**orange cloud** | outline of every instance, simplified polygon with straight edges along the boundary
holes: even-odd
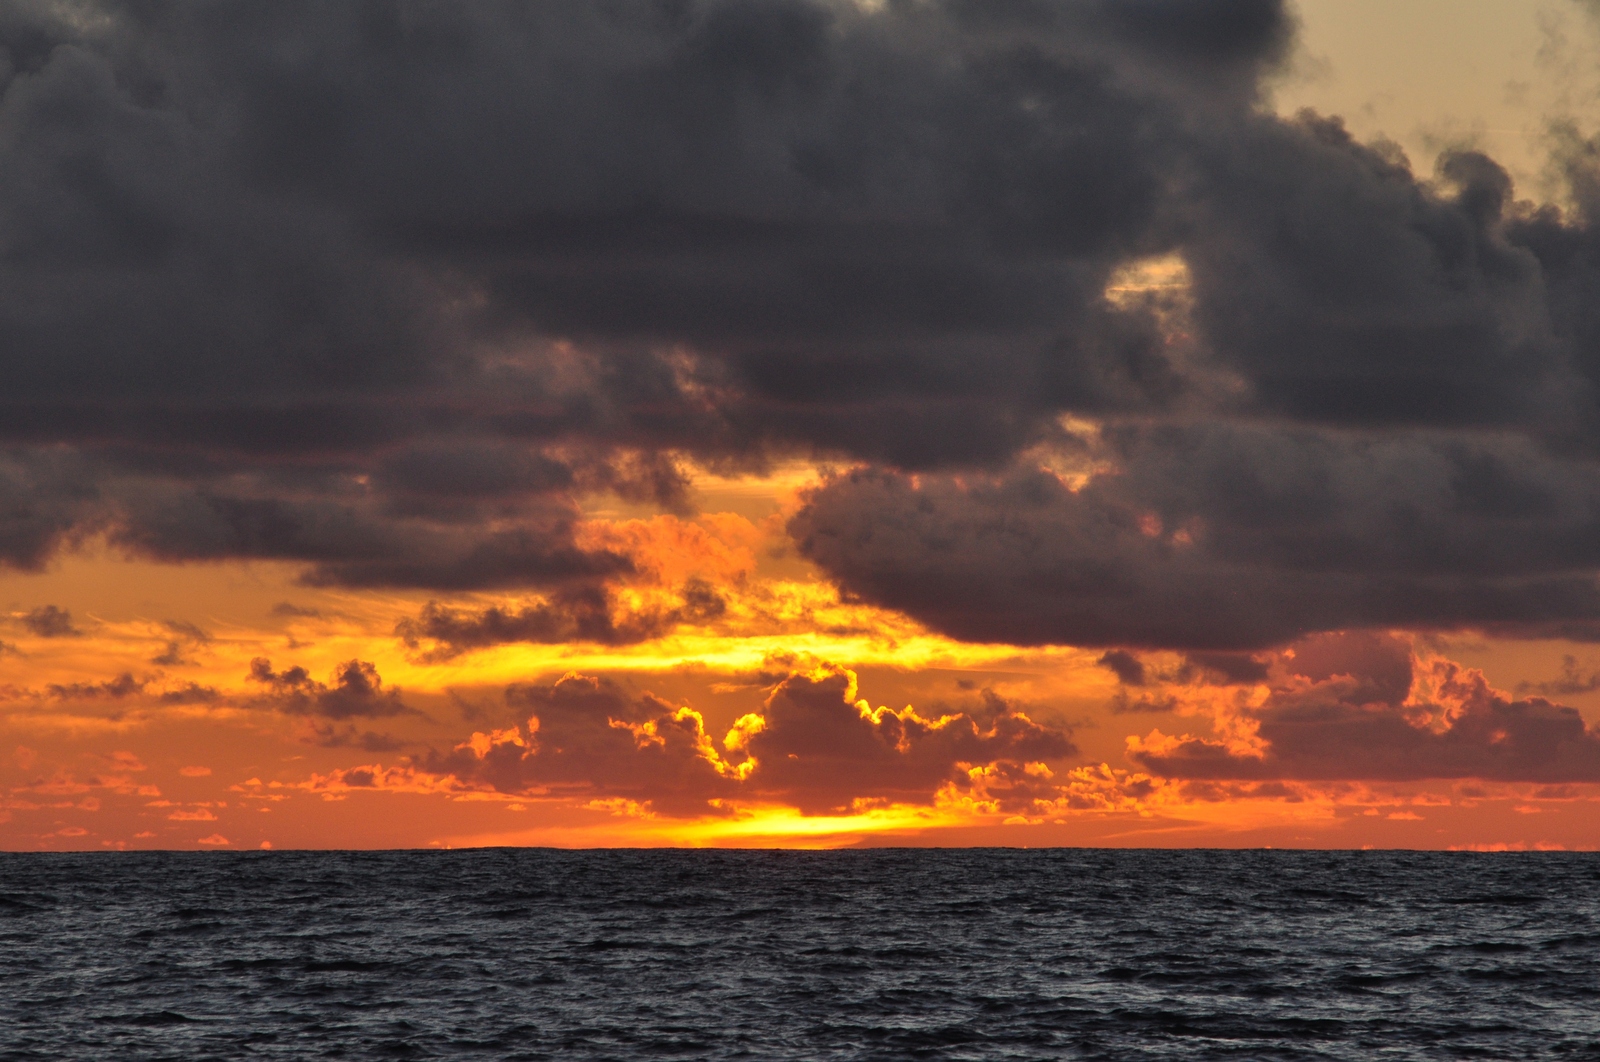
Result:
[[[722,813],[738,801],[776,803],[810,814],[840,811],[867,801],[930,804],[945,784],[968,785],[972,770],[1024,764],[1071,755],[1075,750],[1065,731],[1038,723],[991,694],[978,716],[961,711],[927,718],[913,709],[874,708],[857,697],[856,675],[847,669],[824,664],[811,671],[787,675],[767,696],[760,710],[739,717],[720,740],[711,734],[701,713],[648,694],[632,698],[611,681],[571,674],[550,686],[522,685],[508,690],[507,702],[530,713],[525,725],[478,733],[449,753],[429,755],[419,765],[431,775],[453,777],[505,793],[563,795],[616,800],[677,817]]]
[[[1491,686],[1481,672],[1442,658],[1419,658],[1405,640],[1386,635],[1319,635],[1278,656],[1271,685],[1258,687],[1261,697],[1216,701],[1213,717],[1223,737],[1169,736],[1157,730],[1127,739],[1130,758],[1159,776],[1195,779],[1413,780],[1470,778],[1508,782],[1600,782],[1600,733],[1586,725],[1579,711],[1537,697],[1519,701]]]
[[[425,662],[437,663],[473,650],[516,643],[560,645],[586,642],[612,646],[637,644],[661,637],[682,624],[712,621],[724,613],[727,603],[713,586],[696,577],[688,580],[675,593],[619,594],[601,587],[587,586],[561,591],[521,607],[492,606],[480,611],[452,608],[430,600],[415,618],[401,619],[394,632]]]
[[[581,525],[575,538],[581,548],[591,551],[607,550],[630,558],[634,571],[623,580],[666,586],[676,586],[695,578],[718,584],[735,583],[749,576],[757,565],[757,550],[775,530],[733,513],[711,513],[689,522],[670,515],[619,521],[591,520]]]
[[[253,702],[253,706],[274,708],[288,714],[317,716],[338,720],[360,717],[391,716],[413,711],[401,701],[399,689],[384,690],[382,680],[373,664],[360,660],[350,660],[336,668],[332,687],[313,680],[303,667],[290,667],[279,673],[273,671],[269,659],[257,658],[251,661],[249,678],[267,691]]]

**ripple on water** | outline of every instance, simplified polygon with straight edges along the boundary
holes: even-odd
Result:
[[[1557,853],[1495,854],[937,850],[814,853],[486,850],[461,852],[0,855],[0,1061],[190,1058],[803,1059],[1316,1059],[1593,1058],[1600,1015],[1600,857]]]

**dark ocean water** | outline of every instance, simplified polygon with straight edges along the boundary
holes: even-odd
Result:
[[[906,850],[799,852],[477,850],[452,852],[0,855],[0,1059],[1055,1059],[1600,1059],[1600,858],[1593,855],[1031,850]]]

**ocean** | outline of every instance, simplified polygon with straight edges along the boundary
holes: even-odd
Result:
[[[423,1059],[1600,1059],[1600,857],[1592,854],[1109,850],[578,851],[492,849],[488,851],[0,854],[0,1060]]]

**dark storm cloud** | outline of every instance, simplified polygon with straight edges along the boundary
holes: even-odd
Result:
[[[1216,4],[1179,0],[1106,0],[1099,6],[1104,17],[1131,41],[1181,59],[1222,66],[1241,60],[1258,60],[1286,49],[1289,28],[1281,5],[1273,0],[1245,0]]]
[[[334,720],[346,720],[351,718],[392,716],[416,711],[403,703],[399,689],[384,690],[381,677],[371,663],[359,660],[348,661],[335,669],[332,686],[314,680],[304,668],[295,665],[275,673],[268,659],[258,658],[252,661],[248,678],[263,687],[264,693],[249,703],[295,715],[314,716]]]
[[[40,570],[59,548],[71,542],[76,532],[92,529],[98,523],[98,491],[87,463],[77,455],[57,452],[0,452],[0,562],[27,570]]]
[[[502,530],[488,530],[459,523],[385,517],[355,490],[335,499],[302,500],[263,496],[259,487],[252,496],[232,496],[185,490],[144,491],[121,506],[110,538],[133,554],[164,561],[245,558],[310,561],[302,579],[310,585],[379,586],[415,586],[446,590],[464,590],[535,583],[560,584],[631,571],[628,559],[606,551],[583,551],[571,542],[571,527],[577,515],[569,503],[547,502],[521,506],[521,525]]]
[[[1365,626],[1484,627],[1501,634],[1592,636],[1600,607],[1596,592],[1596,373],[1600,366],[1600,249],[1591,223],[1600,202],[1600,150],[1572,136],[1559,152],[1577,205],[1570,215],[1512,203],[1509,178],[1492,160],[1471,151],[1443,157],[1436,186],[1419,182],[1393,148],[1357,145],[1333,119],[1241,120],[1196,147],[1193,193],[1180,206],[1191,289],[1189,363],[1215,375],[1209,415],[1164,426],[1148,418],[1107,428],[1100,442],[1112,469],[1076,492],[1023,465],[990,480],[862,471],[824,486],[791,526],[804,551],[859,596],[896,607],[963,639],[1238,650],[1280,644],[1307,630]]]
[[[1196,779],[1339,779],[1401,781],[1446,778],[1474,778],[1510,782],[1565,783],[1600,781],[1600,734],[1587,726],[1577,710],[1536,697],[1518,701],[1491,688],[1480,673],[1440,659],[1421,666],[1413,683],[1413,661],[1406,645],[1377,635],[1324,636],[1295,646],[1295,655],[1279,664],[1289,675],[1312,681],[1281,684],[1264,704],[1246,711],[1266,749],[1258,756],[1234,752],[1224,743],[1202,738],[1144,740],[1131,749],[1131,758],[1160,775]]]
[[[739,793],[738,781],[721,759],[706,756],[709,740],[699,714],[681,710],[650,694],[633,696],[612,682],[572,674],[551,685],[512,686],[507,693],[507,703],[538,720],[525,728],[492,732],[475,745],[465,744],[448,753],[433,753],[419,761],[427,769],[512,794],[543,790],[648,801],[667,814],[704,814],[708,800],[731,798]]]
[[[856,800],[927,802],[944,784],[967,785],[969,768],[996,766],[1024,774],[1024,764],[1073,755],[1077,750],[1063,730],[1034,722],[1014,707],[989,694],[982,713],[955,712],[928,719],[911,710],[862,709],[851,672],[824,667],[806,674],[787,674],[755,711],[739,719],[720,742],[708,732],[703,717],[691,708],[674,706],[653,695],[633,696],[611,681],[570,674],[552,685],[517,685],[508,689],[507,702],[533,716],[527,726],[481,734],[449,753],[419,758],[419,767],[510,793],[556,792],[649,802],[655,811],[674,815],[704,814],[720,801],[734,798],[780,800],[809,812],[849,809]]]
[[[1280,644],[1308,630],[1368,626],[1483,627],[1503,634],[1591,636],[1599,618],[1594,393],[1600,362],[1600,248],[1590,224],[1600,200],[1595,146],[1571,137],[1560,153],[1578,208],[1569,216],[1512,203],[1509,179],[1492,160],[1472,152],[1445,156],[1437,187],[1419,182],[1393,149],[1356,145],[1333,119],[1240,121],[1196,155],[1196,193],[1184,205],[1183,255],[1192,279],[1193,360],[1226,381],[1207,420],[1164,425],[1147,419],[1104,430],[1101,455],[1115,470],[1074,491],[1024,466],[987,481],[864,471],[824,486],[792,525],[803,550],[850,589],[963,638],[1238,650]]]
[[[1135,687],[1144,685],[1146,676],[1144,665],[1135,655],[1124,650],[1111,650],[1102,655],[1097,662],[1101,666],[1106,667],[1114,673],[1122,684]]]
[[[1064,731],[1035,722],[1002,701],[987,728],[963,712],[932,721],[907,708],[899,712],[884,708],[862,712],[850,673],[835,671],[791,676],[773,690],[762,707],[767,726],[744,743],[759,764],[752,778],[761,789],[809,812],[846,808],[858,797],[870,796],[923,801],[947,781],[958,781],[966,766],[1053,760],[1076,754],[1077,749]]]
[[[49,684],[46,688],[51,696],[60,699],[89,699],[108,698],[120,700],[144,692],[146,683],[125,672],[112,680],[96,683]]]
[[[42,638],[73,637],[83,634],[73,623],[70,611],[51,604],[34,608],[21,616],[19,622],[29,633]]]
[[[164,667],[192,665],[193,661],[185,658],[184,654],[185,650],[206,645],[212,641],[211,635],[194,624],[186,621],[167,620],[162,623],[171,636],[167,641],[164,650],[157,656],[151,659],[151,663]]]
[[[1259,682],[1268,677],[1268,663],[1257,656],[1246,653],[1208,652],[1192,652],[1186,654],[1184,667],[1179,677],[1188,680],[1212,680],[1223,684]]]
[[[1074,491],[1049,473],[1021,468],[992,480],[862,470],[841,476],[820,487],[790,524],[801,549],[853,593],[906,611],[940,630],[965,639],[1235,650],[1281,644],[1309,631],[1351,627],[1456,627],[1495,622],[1507,630],[1561,619],[1590,624],[1600,618],[1600,466],[1555,457],[1516,437],[1388,433],[1378,437],[1263,428],[1128,429],[1112,441],[1121,469]],[[1225,661],[1200,656],[1196,662],[1215,670]]]
[[[606,590],[590,586],[573,587],[553,594],[549,600],[514,610],[493,606],[476,612],[427,602],[416,618],[399,621],[394,633],[414,650],[430,645],[422,654],[427,661],[447,659],[477,649],[512,643],[556,644],[570,642],[592,642],[604,645],[628,645],[658,637],[680,624],[711,621],[726,612],[726,602],[713,587],[701,580],[690,580],[682,587],[677,606],[646,609],[623,609]]]
[[[1046,433],[1058,409],[1148,408],[1184,391],[1147,314],[1108,307],[1099,292],[1124,256],[1165,247],[1158,220],[1193,107],[1244,108],[1259,70],[1283,53],[1288,28],[1277,3],[894,3],[875,13],[821,0],[622,0],[606,4],[431,4],[10,5],[0,27],[5,93],[0,123],[0,361],[8,382],[0,431],[13,448],[0,478],[0,549],[9,563],[35,567],[76,533],[97,530],[157,559],[272,556],[318,564],[313,581],[450,588],[558,581],[586,567],[559,526],[533,544],[467,539],[435,549],[426,534],[478,526],[500,505],[602,487],[674,504],[683,488],[660,446],[724,457],[795,445],[912,464],[998,459]],[[274,490],[266,480],[321,462],[321,486]],[[576,443],[599,455],[579,469],[548,448]],[[77,455],[70,470],[47,468],[63,444]],[[372,495],[357,513],[345,494],[359,481]]]
[[[794,451],[869,465],[820,489],[792,525],[804,551],[850,591],[965,638],[1238,652],[1337,627],[1479,625],[1506,632],[1596,629],[1600,433],[1600,148],[1571,130],[1556,139],[1571,210],[1519,204],[1504,169],[1479,152],[1449,152],[1425,181],[1392,145],[1359,145],[1330,117],[1278,118],[1260,108],[1259,85],[1292,48],[1292,20],[1278,0],[896,0],[869,8],[834,0],[608,0],[604,3],[108,3],[7,5],[0,20],[0,560],[32,569],[91,533],[153,560],[257,558],[302,562],[309,584],[459,590],[534,586],[571,601],[598,600],[629,560],[577,545],[578,498],[598,489],[673,509],[686,503],[673,451],[739,468]],[[578,608],[550,614],[421,617],[417,634],[446,648],[497,638],[583,637]],[[1174,253],[1187,265],[1187,290],[1105,296],[1124,264]],[[1095,458],[1101,471],[1077,491],[1034,470],[1036,444]],[[1249,657],[1194,659],[1200,672],[1234,678]],[[1103,423],[1097,442],[1063,428],[1063,413]]]
[[[216,704],[224,699],[223,694],[217,689],[192,682],[187,682],[177,686],[166,689],[157,696],[163,704],[187,705],[198,704]]]
[[[1293,122],[1251,122],[1236,131],[1237,141],[1207,152],[1204,196],[1190,215],[1196,228],[1183,249],[1193,278],[1197,326],[1218,362],[1247,383],[1249,407],[1302,421],[1358,425],[1531,425],[1541,430],[1574,430],[1592,407],[1592,396],[1569,391],[1587,387],[1545,302],[1545,263],[1525,243],[1526,217],[1507,218],[1511,180],[1493,161],[1477,153],[1450,154],[1442,161],[1443,192],[1423,186],[1394,154],[1357,145],[1336,120],[1305,116]]]

